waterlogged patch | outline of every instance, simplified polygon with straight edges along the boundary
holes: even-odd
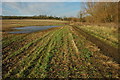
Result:
[[[39,31],[44,30],[55,27],[61,27],[59,26],[29,26],[25,27],[15,28],[12,28],[20,31],[16,31],[8,32],[9,33],[17,34],[20,33],[30,33]]]

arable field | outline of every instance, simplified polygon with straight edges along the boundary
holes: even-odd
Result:
[[[65,21],[47,20],[3,20],[3,27],[2,52],[3,58],[2,64],[3,72],[2,74],[3,78],[11,77],[12,78],[119,78],[119,71],[118,71],[120,68],[118,62],[116,61],[111,57],[105,55],[103,51],[94,43],[90,41],[78,31],[72,26],[67,23],[70,23]],[[58,25],[62,27],[56,27],[41,31],[31,33],[19,34],[12,34],[6,32],[11,31],[13,30],[11,28],[15,27],[32,26],[47,26],[50,25]],[[111,33],[111,37],[107,39],[112,39],[110,43],[114,41],[113,45],[116,46],[117,41],[115,35],[115,39]],[[89,30],[90,27],[87,26],[85,29],[85,30]],[[107,33],[102,27],[103,32]],[[96,31],[95,27],[93,27],[94,29],[92,29]],[[105,35],[106,34],[102,33],[101,35]],[[96,32],[96,34],[99,33],[100,32]],[[105,37],[107,38],[107,36],[103,36]],[[109,32],[108,35],[110,34]]]

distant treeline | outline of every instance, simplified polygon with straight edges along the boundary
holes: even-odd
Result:
[[[37,16],[2,16],[2,19],[52,19],[61,20],[62,18],[61,17],[57,17],[53,16],[55,17],[51,16],[41,15]]]
[[[80,19],[76,17],[63,17],[49,16],[44,15],[41,15],[37,16],[2,16],[2,19],[46,19],[59,20],[69,21],[80,22]]]

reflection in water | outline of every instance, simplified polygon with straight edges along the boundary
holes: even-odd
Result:
[[[44,30],[54,27],[61,27],[59,26],[29,26],[25,27],[13,28],[14,29],[19,30],[21,31],[17,31],[7,32],[10,33],[15,33],[13,34],[22,33],[29,33],[38,31],[43,30]]]

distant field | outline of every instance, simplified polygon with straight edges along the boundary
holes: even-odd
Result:
[[[53,20],[40,20],[26,19],[21,20],[17,19],[14,19],[10,20],[3,20],[2,23],[2,29],[3,31],[7,31],[14,27],[18,27],[29,26],[47,26],[50,25],[48,26],[53,25],[55,26],[56,24],[56,26],[60,25],[64,25],[68,23],[67,21]]]
[[[87,40],[85,36],[82,36],[82,34],[78,34],[78,32],[71,26],[65,21],[45,20],[3,20],[3,42],[2,40],[3,46],[2,45],[3,52],[2,50],[3,56],[3,66],[2,64],[3,70],[3,78],[11,77],[12,78],[119,78],[119,72],[118,70],[120,69],[119,64],[110,57],[103,54],[105,53],[101,52],[99,47],[93,43]],[[12,26],[13,27],[34,26],[46,26],[48,25],[60,25],[63,27],[57,27],[42,31],[26,34],[9,34],[4,31],[11,31]],[[109,31],[100,28],[98,29],[105,33],[99,33],[96,28],[96,27],[91,28],[93,27],[86,26],[88,27],[80,27],[89,33],[91,34],[91,30],[94,30],[95,34],[100,35],[102,35],[107,38],[108,37],[104,35],[106,34],[111,35],[112,39],[110,38],[113,41],[117,41],[116,38],[117,38],[115,33],[115,36],[110,34],[112,30],[106,29]],[[100,38],[99,35],[98,38]]]

